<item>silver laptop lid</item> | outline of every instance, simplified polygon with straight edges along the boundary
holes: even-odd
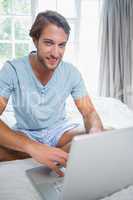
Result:
[[[126,128],[128,129],[123,129],[111,131],[106,132],[97,134],[89,135],[76,136],[72,143],[71,151],[66,171],[65,179],[64,183],[63,200],[95,200],[106,196],[132,184],[133,184],[133,128]]]

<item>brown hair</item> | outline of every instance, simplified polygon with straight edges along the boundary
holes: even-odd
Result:
[[[38,14],[30,30],[29,34],[32,38],[39,39],[40,35],[41,35],[42,31],[44,28],[45,27],[50,23],[54,24],[59,27],[61,27],[64,31],[64,32],[68,34],[69,37],[70,31],[70,27],[68,23],[64,17],[55,11],[52,11],[48,10],[50,11],[41,12]]]

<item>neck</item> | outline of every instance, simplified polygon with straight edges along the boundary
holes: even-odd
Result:
[[[49,69],[43,67],[42,65],[38,60],[36,54],[31,54],[30,57],[30,62],[32,66],[32,69],[37,78],[42,82],[40,83],[46,84],[50,79],[51,78],[54,71],[53,70],[49,70]]]

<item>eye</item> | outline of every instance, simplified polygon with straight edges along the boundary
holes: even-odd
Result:
[[[58,46],[61,48],[65,48],[66,44],[67,43],[63,43]]]
[[[50,41],[44,41],[44,43],[46,46],[50,46],[54,44]]]

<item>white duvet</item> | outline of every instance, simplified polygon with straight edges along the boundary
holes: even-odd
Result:
[[[112,128],[116,129],[129,127],[133,126],[133,110],[129,109],[127,105],[123,103],[119,100],[113,98],[101,97],[93,97],[92,100],[93,103],[102,121],[105,128]],[[76,108],[71,98],[70,97],[67,103],[67,107],[68,115],[72,121],[75,121],[83,123],[82,117]]]

